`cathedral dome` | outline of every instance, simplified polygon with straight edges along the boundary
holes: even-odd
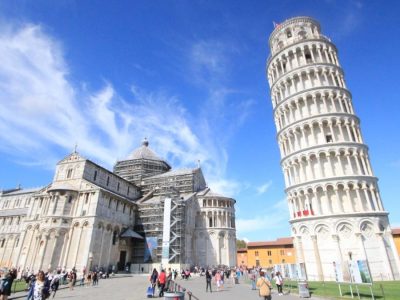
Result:
[[[133,151],[126,159],[117,162],[114,168],[114,173],[128,181],[138,185],[142,184],[142,179],[148,177],[157,175],[162,174],[170,170],[171,166],[167,162],[161,158],[150,149],[148,140],[145,138],[143,141],[141,146]]]
[[[143,141],[141,146],[133,151],[126,159],[127,160],[145,159],[150,160],[162,161],[164,160],[160,158],[148,147],[149,145],[149,143],[147,139],[145,138]]]

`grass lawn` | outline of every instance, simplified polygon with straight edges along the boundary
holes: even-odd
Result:
[[[308,282],[309,289],[312,295],[332,298],[335,299],[351,299],[350,284],[341,284],[341,288],[343,297],[340,297],[339,289],[337,283],[333,282]],[[400,299],[400,281],[383,281],[381,282],[375,282],[372,287],[372,289],[375,299],[384,300],[396,300]],[[369,286],[361,285],[357,285],[360,295],[361,299],[371,299],[371,294]],[[290,290],[294,292],[298,292],[297,281],[286,281],[284,289],[286,291]],[[352,285],[353,293],[356,300],[358,298],[356,289],[356,285]]]
[[[26,284],[25,280],[14,280],[12,286],[12,290],[11,288],[12,293],[18,292],[26,290]]]

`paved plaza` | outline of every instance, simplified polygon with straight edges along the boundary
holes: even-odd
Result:
[[[149,284],[147,275],[136,275],[127,277],[117,277],[110,279],[105,279],[100,281],[98,286],[82,287],[77,286],[73,291],[66,289],[59,290],[54,299],[74,299],[97,300],[107,300],[111,299],[120,300],[137,300],[146,299],[146,289]],[[188,280],[177,279],[177,283],[189,290],[199,299],[216,299],[221,300],[244,299],[248,300],[253,299],[260,299],[258,291],[252,290],[250,285],[246,283],[235,284],[229,283],[225,285],[223,290],[219,292],[205,293],[205,277],[194,277]],[[299,296],[294,294],[290,295],[278,296],[275,288],[273,291],[273,299],[280,299],[284,300],[299,299]],[[10,298],[12,299],[26,299],[26,293],[17,293]],[[186,295],[185,300],[190,298]],[[213,290],[217,288],[213,285]]]

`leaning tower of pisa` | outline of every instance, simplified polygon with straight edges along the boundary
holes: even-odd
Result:
[[[392,280],[399,278],[400,263],[392,237],[389,221],[380,196],[377,179],[372,170],[368,154],[368,148],[363,140],[360,128],[360,120],[354,112],[351,93],[346,86],[343,70],[340,66],[335,45],[326,37],[322,35],[319,23],[310,17],[295,17],[276,26],[269,39],[269,43],[271,54],[267,62],[267,74],[270,86],[274,117],[281,156],[281,164],[284,174],[287,198],[290,214],[290,222],[299,263],[304,263],[309,280],[335,280],[334,263],[341,266],[345,278],[349,275],[347,266],[350,262],[365,261],[374,279]]]

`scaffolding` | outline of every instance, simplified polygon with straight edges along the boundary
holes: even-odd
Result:
[[[169,243],[169,263],[176,263],[185,264],[185,228],[186,205],[184,200],[179,197],[179,193],[174,192],[167,196],[163,196],[157,199],[151,199],[147,202],[141,203],[138,206],[138,214],[136,218],[135,226],[134,230],[143,236],[144,236],[144,240],[134,244],[133,259],[133,263],[160,263],[162,257],[164,214],[164,204],[167,197],[171,198],[170,240]],[[150,249],[150,245],[148,245],[150,240],[156,240],[157,245],[155,249]],[[150,259],[145,262],[146,252],[150,252]]]

